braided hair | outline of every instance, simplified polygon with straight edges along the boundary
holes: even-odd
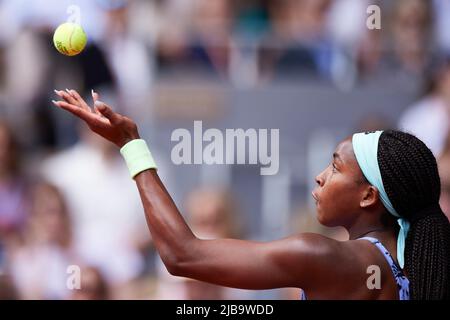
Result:
[[[384,186],[388,196],[399,215],[406,219],[410,222],[410,230],[406,239],[405,256],[405,268],[410,284],[410,293],[411,299],[450,299],[450,224],[439,205],[441,186],[436,160],[432,153],[422,141],[410,134],[398,131],[390,130],[383,132],[380,137],[377,156]]]

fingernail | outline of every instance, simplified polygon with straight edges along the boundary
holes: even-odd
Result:
[[[94,93],[95,93],[93,89],[91,89],[91,94],[94,95]]]
[[[53,100],[52,101],[53,104],[57,105],[57,101]]]
[[[55,89],[54,92],[58,95],[59,95],[59,91]]]
[[[70,90],[66,88],[66,90],[71,96],[72,94]]]

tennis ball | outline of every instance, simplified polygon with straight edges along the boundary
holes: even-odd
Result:
[[[79,54],[83,50],[85,46],[87,41],[87,37],[84,31],[80,25],[75,23],[71,23],[67,22],[69,23],[64,23],[57,27],[54,34],[53,38],[53,42],[56,49],[61,53],[68,56],[73,56]]]

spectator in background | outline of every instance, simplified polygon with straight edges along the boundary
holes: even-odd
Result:
[[[400,119],[399,124],[399,128],[412,133],[426,143],[428,147],[432,150],[437,158],[443,151],[445,144],[447,133],[450,129],[450,57],[446,57],[434,65],[430,70],[428,78],[429,83],[424,97],[407,109]]]
[[[430,1],[422,0],[401,0],[395,2],[391,23],[392,35],[391,43],[393,50],[393,59],[405,70],[412,73],[419,73],[423,71],[429,61],[429,54],[428,49],[431,45],[432,17],[431,5]]]
[[[366,36],[362,40],[358,51],[357,60],[361,77],[376,76],[384,81],[391,78],[395,79],[399,78],[410,81],[420,79],[432,57],[432,26],[433,17],[432,2],[425,0],[400,0],[393,2],[383,1],[380,3],[382,10],[381,30],[367,30]]]
[[[63,299],[68,297],[70,292],[66,285],[68,275],[67,270],[68,266],[79,263],[72,247],[72,227],[70,218],[64,198],[57,188],[45,182],[41,182],[32,189],[31,213],[23,232],[21,245],[12,249],[10,254],[11,260],[10,267],[14,282],[22,299]]]
[[[21,173],[20,162],[20,150],[12,131],[7,123],[0,119],[0,248],[2,242],[6,242],[16,236],[23,226],[28,212],[27,197],[27,188],[25,178]]]
[[[211,188],[203,188],[192,191],[188,195],[185,204],[189,219],[189,223],[193,231],[199,238],[206,239],[219,239],[236,237],[240,235],[240,228],[236,223],[234,218],[236,214],[236,207],[235,202],[231,194],[223,190]],[[186,299],[190,300],[209,299],[236,299],[249,298],[248,291],[222,287],[215,285],[185,278],[174,277],[169,274],[163,264],[160,261],[158,291],[157,298],[164,299]]]
[[[80,128],[80,141],[75,145],[48,158],[42,165],[42,174],[50,181],[60,188],[67,199],[69,210],[73,212],[74,232],[74,245],[82,260],[88,265],[97,267],[104,275],[111,287],[113,298],[122,293],[122,289],[132,280],[143,272],[144,261],[137,245],[141,240],[149,238],[139,196],[135,191],[134,181],[130,179],[128,171],[114,145],[93,135],[84,125]],[[87,167],[91,168],[92,172],[85,172]]]
[[[113,79],[117,89],[118,96],[120,97],[122,110],[118,110],[136,118],[145,119],[153,116],[149,110],[148,101],[155,70],[154,61],[154,36],[151,30],[147,29],[141,30],[137,30],[132,26],[139,23],[138,19],[143,19],[142,12],[138,13],[137,10],[145,10],[144,13],[153,17],[159,12],[156,5],[150,6],[139,1],[120,1],[112,3],[108,6],[105,6],[105,18],[106,26],[103,39],[99,44],[111,74],[111,84]],[[102,84],[97,83],[91,88],[99,88]],[[96,70],[95,61],[90,69]]]
[[[80,289],[74,290],[72,292],[70,299],[75,300],[107,300],[111,298],[110,291],[107,281],[98,268],[85,266],[81,268],[81,278]]]
[[[326,29],[327,25],[327,15],[329,11],[331,2],[330,0],[284,0],[280,1],[275,1],[271,3],[270,13],[275,41],[279,42],[280,49],[275,51],[273,59],[274,71],[276,75],[290,76],[295,75],[306,76],[310,76],[314,75],[324,77],[329,77],[331,69],[333,47]]]
[[[223,77],[228,75],[229,59],[229,52],[232,41],[232,32],[234,17],[232,2],[225,0],[194,0],[193,5],[192,19],[189,26],[189,30],[176,30],[170,29],[168,34],[163,32],[159,40],[158,49],[158,61],[161,72],[185,71],[188,70]]]
[[[186,209],[190,219],[190,224],[194,233],[199,237],[207,239],[228,238],[235,238],[241,236],[240,228],[235,219],[237,209],[236,202],[230,193],[224,190],[209,188],[203,188],[192,191],[187,197],[186,204]]]
[[[268,32],[270,27],[269,12],[269,8],[271,0],[246,0],[248,1],[236,2],[235,7],[235,30],[239,35],[241,39],[246,39],[247,41],[251,41],[256,38],[257,39],[264,36]]]
[[[439,48],[448,54],[450,54],[450,1],[446,0],[433,0],[434,16],[436,37],[438,42]]]
[[[356,61],[358,72],[360,78],[364,78],[372,75],[376,73],[380,67],[382,56],[384,51],[381,31],[374,29],[376,30],[369,30],[361,40],[361,41],[358,45],[356,57]]]

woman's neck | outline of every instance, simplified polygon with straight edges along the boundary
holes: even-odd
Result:
[[[397,259],[396,251],[397,245],[397,236],[398,232],[397,223],[394,217],[386,216],[384,220],[390,220],[388,221],[383,221],[378,224],[366,225],[366,227],[356,228],[352,228],[348,231],[350,235],[350,240],[355,240],[364,237],[371,237],[376,239],[380,241],[387,249],[395,260]]]
[[[374,221],[366,222],[368,221],[358,221],[354,223],[351,227],[347,228],[349,235],[349,240],[354,240],[366,236],[378,237],[381,236],[385,237],[387,235],[395,235],[397,231],[396,228],[396,223],[394,218],[389,216],[387,218],[386,216],[381,219],[377,219]]]

